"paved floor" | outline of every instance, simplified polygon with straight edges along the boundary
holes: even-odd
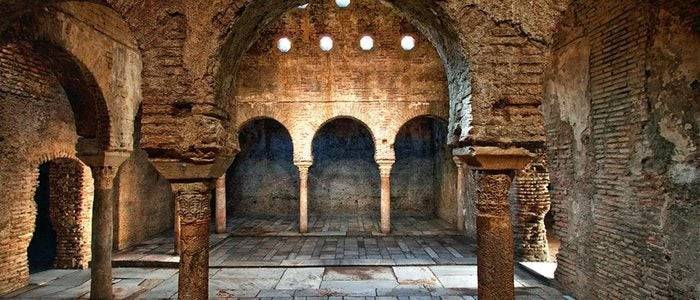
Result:
[[[302,236],[384,236],[379,230],[379,218],[370,216],[319,216],[311,215],[309,219],[309,233]],[[301,236],[298,230],[298,218],[293,216],[277,216],[273,217],[255,216],[236,216],[227,223],[233,236]],[[391,222],[393,232],[389,235],[400,236],[408,235],[419,236],[448,235],[459,235],[458,231],[451,225],[435,217],[401,217],[393,216]]]
[[[378,223],[370,217],[311,217],[311,233],[301,235],[296,230],[296,221],[290,217],[257,217],[235,218],[229,222],[230,234],[210,235],[210,267],[262,267],[279,266],[283,267],[306,266],[361,266],[434,265],[463,265],[476,264],[475,245],[469,242],[447,224],[435,218],[420,218],[408,217],[394,218],[392,234],[386,235],[377,233]],[[173,237],[159,237],[147,241],[128,250],[114,255],[115,266],[134,267],[176,267],[179,260],[174,251]]]
[[[246,297],[292,299],[314,299],[334,297],[333,299],[365,299],[365,297],[383,299],[430,299],[437,296],[446,299],[472,299],[476,295],[477,279],[475,266],[399,266],[395,267],[356,267],[268,268],[210,268],[210,298],[233,298]],[[177,286],[178,274],[176,269],[138,268],[115,268],[114,273],[114,292],[117,299],[165,299],[177,297]],[[89,297],[90,277],[89,270],[49,270],[31,275],[31,285],[4,297],[16,299],[28,299],[85,298]],[[516,269],[515,280],[517,299],[563,299],[561,294],[520,269]]]

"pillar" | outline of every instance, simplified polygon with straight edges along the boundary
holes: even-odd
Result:
[[[381,181],[381,189],[380,208],[381,222],[380,227],[382,233],[386,234],[390,233],[391,229],[391,182],[390,177],[391,171],[394,161],[390,161],[380,161],[379,166]]]
[[[496,299],[515,299],[514,277],[513,232],[511,223],[508,194],[516,171],[524,169],[535,156],[523,148],[475,147],[454,149],[453,154],[470,166],[474,170],[473,176],[476,186],[475,199],[477,234],[477,258],[478,298],[487,300]]]
[[[212,186],[212,182],[203,182],[172,183],[172,187],[176,201],[179,205],[180,231],[180,255],[178,289],[178,299],[208,299],[208,272],[209,248],[208,244],[211,214],[210,201]]]
[[[176,203],[174,203],[174,229],[173,227],[174,232],[173,237],[174,235],[174,241],[175,255],[180,255],[180,225],[179,208],[179,204],[176,198],[172,200]]]
[[[459,158],[455,157],[453,159],[455,163],[457,168],[456,199],[456,215],[457,229],[461,232],[466,231],[465,224],[465,214],[464,207],[466,195],[465,186],[465,165]]]
[[[90,295],[91,299],[112,299],[112,271],[113,231],[114,183],[119,167],[130,156],[130,152],[108,152],[96,156],[80,157],[91,169],[94,182],[94,194],[92,224],[91,265],[91,286]]]
[[[522,261],[548,261],[548,248],[544,218],[551,206],[548,188],[549,184],[549,177],[544,160],[543,156],[538,163],[532,165],[525,170],[517,173],[514,181],[517,187],[517,198],[518,204],[516,229],[515,231],[518,236],[516,248],[519,250],[519,256]]]
[[[303,161],[301,162],[295,162],[295,164],[299,170],[299,185],[300,189],[299,200],[299,233],[308,233],[308,175],[309,169],[312,164],[312,161]]]
[[[216,233],[221,234],[226,232],[226,176],[224,175],[217,179],[216,184],[215,200],[216,214]]]

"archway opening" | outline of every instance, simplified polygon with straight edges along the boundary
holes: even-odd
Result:
[[[456,168],[452,159],[451,151],[446,142],[447,126],[445,121],[429,116],[423,116],[411,120],[404,124],[397,134],[394,146],[396,159],[391,174],[392,215],[399,217],[415,217],[411,220],[436,221],[452,228],[456,228],[457,217],[456,192],[455,188]]]
[[[317,132],[312,142],[313,164],[309,171],[309,211],[312,216],[309,224],[313,224],[313,216],[370,216],[374,218],[378,216],[380,191],[379,182],[379,171],[374,160],[375,148],[373,137],[366,125],[352,118],[342,117],[331,120],[323,125]]]
[[[38,169],[38,184],[34,195],[35,209],[35,224],[32,238],[27,249],[28,262],[30,274],[52,268],[60,268],[65,269],[86,267],[90,259],[90,230],[92,186],[91,182],[87,182],[88,169],[76,160],[61,158],[41,164]]]
[[[227,214],[229,221],[234,223],[228,227],[238,231],[250,225],[245,221],[248,217],[265,218],[272,218],[281,217],[293,219],[298,215],[298,172],[293,163],[293,146],[291,137],[285,126],[273,119],[267,118],[260,118],[248,122],[242,126],[239,135],[241,149],[227,173]]]

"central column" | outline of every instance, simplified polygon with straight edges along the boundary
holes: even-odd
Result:
[[[390,177],[391,171],[394,161],[390,160],[382,160],[378,162],[379,167],[381,180],[381,193],[380,204],[381,222],[380,227],[382,233],[386,234],[390,233],[391,229],[391,182]]]
[[[514,276],[513,233],[511,222],[508,195],[515,171],[524,169],[535,156],[527,150],[522,148],[476,147],[454,149],[453,153],[471,167],[476,185],[475,198],[477,234],[477,256],[478,298],[488,300],[515,299]]]
[[[94,184],[94,197],[92,217],[91,272],[91,286],[90,295],[91,299],[112,299],[112,267],[113,233],[114,181],[118,171],[119,166],[130,156],[130,152],[113,152],[100,155],[80,158],[91,168]]]
[[[216,233],[221,234],[226,233],[226,179],[225,175],[217,179],[216,184],[215,200],[216,214]]]
[[[455,162],[457,169],[457,176],[456,191],[457,195],[456,200],[456,214],[457,228],[460,232],[464,232],[466,230],[465,225],[465,214],[464,209],[466,192],[465,189],[465,164],[457,157],[453,157],[453,161]]]
[[[180,231],[180,253],[178,295],[179,299],[208,299],[208,269],[209,249],[208,245],[211,214],[210,200],[213,182],[209,181],[201,182],[173,183],[172,187],[175,198],[179,205]]]
[[[299,173],[299,185],[300,189],[299,200],[299,233],[308,233],[308,175],[309,169],[312,164],[312,161],[299,161],[294,163],[298,167]]]
[[[511,223],[508,196],[513,176],[513,171],[505,170],[499,171],[479,170],[474,173],[477,185],[479,188],[476,194],[477,252],[478,267],[477,271],[479,287],[478,292],[479,299],[514,299],[514,287],[513,283],[514,275],[513,232]]]

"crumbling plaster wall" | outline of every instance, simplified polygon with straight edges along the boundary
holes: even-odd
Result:
[[[698,244],[698,163],[697,156],[699,100],[696,85],[699,74],[697,56],[699,42],[697,29],[693,29],[692,4],[678,1],[661,1],[657,7],[643,1],[600,2],[594,1],[575,1],[556,37],[544,104],[549,140],[548,152],[552,182],[552,200],[556,218],[554,230],[563,243],[558,256],[557,281],[578,297],[607,299],[692,298],[697,295]]]

